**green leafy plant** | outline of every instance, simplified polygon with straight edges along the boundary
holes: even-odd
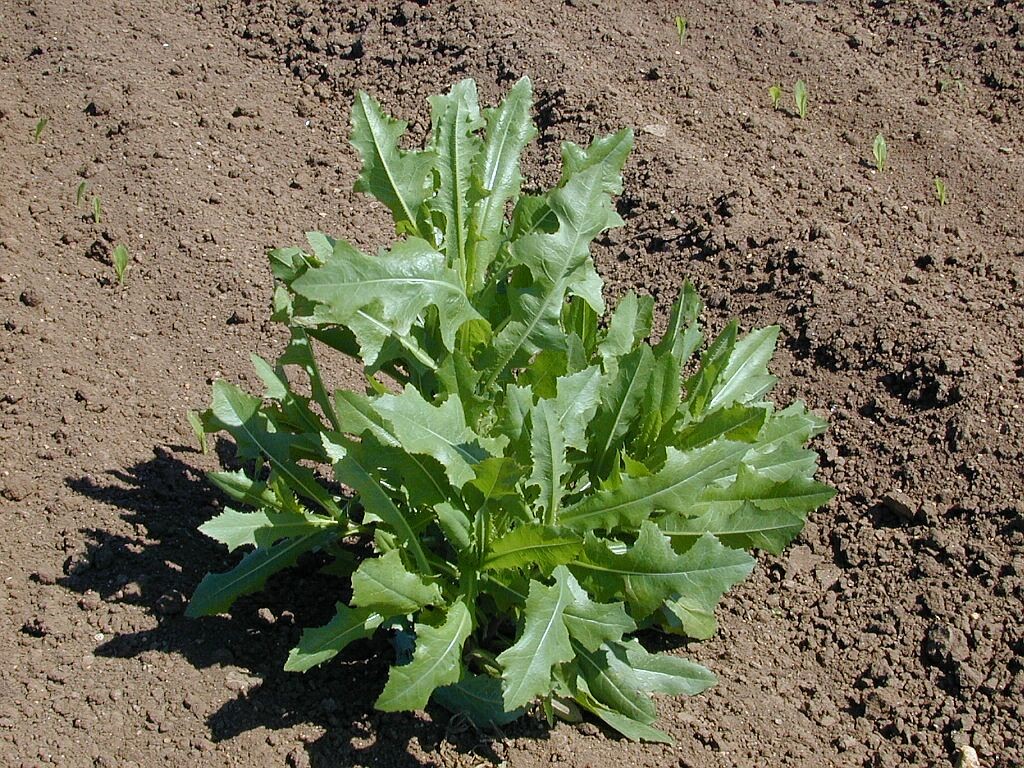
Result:
[[[129,266],[130,260],[128,249],[125,245],[121,244],[114,248],[112,255],[112,260],[116,276],[120,285],[124,285],[125,274]]]
[[[883,172],[887,166],[888,158],[888,150],[887,143],[883,134],[878,133],[873,140],[872,151],[876,169],[880,172]]]
[[[948,201],[946,184],[942,178],[936,176],[934,179],[934,184],[936,196],[940,206],[945,206]]]
[[[808,113],[808,90],[805,82],[800,78],[794,85],[794,103],[798,114],[801,119],[805,119]]]
[[[83,181],[79,183],[76,189],[75,198],[75,204],[76,206],[80,205],[84,197],[87,190],[87,183]]]
[[[781,84],[776,84],[768,87],[768,93],[774,110],[779,110],[781,99],[783,94],[783,90]]]
[[[92,217],[94,224],[98,225],[101,223],[102,211],[102,206],[100,196],[93,195],[91,199]]]
[[[674,22],[677,33],[680,46],[682,46],[686,39],[688,31],[688,23],[685,16],[678,15],[674,18]]]
[[[269,253],[276,286],[272,317],[289,328],[290,342],[275,363],[251,358],[266,391],[256,397],[223,380],[214,383],[211,407],[199,417],[203,433],[228,432],[242,468],[208,475],[232,503],[200,529],[231,549],[249,549],[232,570],[204,577],[186,610],[192,616],[218,614],[311,551],[344,578],[332,621],[306,630],[286,661],[287,670],[305,671],[334,657],[354,641],[386,631],[401,650],[375,705],[385,711],[421,709],[431,700],[483,726],[507,723],[538,701],[549,715],[572,702],[630,738],[664,741],[650,694],[696,694],[714,683],[711,671],[678,656],[646,650],[636,632],[650,628],[703,639],[715,632],[714,608],[724,592],[749,574],[754,564],[747,547],[778,553],[801,529],[808,511],[830,500],[833,490],[812,480],[818,457],[804,445],[825,426],[799,402],[779,411],[765,397],[776,381],[767,368],[780,329],[771,326],[743,335],[732,321],[691,364],[703,342],[700,301],[689,282],[683,286],[658,342],[649,342],[655,302],[630,292],[620,298],[605,328],[605,300],[588,244],[621,221],[612,203],[633,138],[629,129],[596,139],[587,147],[563,143],[561,179],[547,192],[522,194],[519,155],[534,136],[530,82],[523,78],[497,108],[481,111],[471,79],[431,99],[432,130],[424,150],[400,150],[406,124],[387,116],[373,97],[359,92],[352,113],[352,142],[364,163],[355,189],[372,194],[392,212],[398,240],[374,256],[323,233],[308,233],[308,248],[286,247]],[[323,356],[340,352],[353,358],[366,372],[365,392],[332,389],[320,371]]]
[[[41,140],[41,136],[48,123],[48,118],[44,117],[38,120],[33,131],[33,141],[38,144]]]

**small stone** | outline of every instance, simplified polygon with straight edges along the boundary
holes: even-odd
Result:
[[[304,749],[297,747],[289,752],[286,758],[286,762],[289,768],[309,768],[311,764],[309,756]]]
[[[233,311],[226,321],[228,325],[243,325],[251,322],[252,316],[251,310],[245,309]]]
[[[935,623],[927,631],[924,644],[924,655],[934,662],[942,663],[959,662],[966,660],[970,655],[970,650],[967,639],[963,632],[955,627],[951,627],[945,624]]]
[[[273,625],[276,620],[273,613],[267,608],[263,606],[257,613],[258,618],[264,623],[268,625]]]
[[[904,520],[910,521],[914,519],[919,505],[904,492],[897,489],[893,489],[883,494],[881,501],[886,508]]]
[[[41,570],[33,573],[31,578],[37,583],[43,585],[52,585],[57,583],[57,576],[53,572],[46,570]]]
[[[20,301],[25,305],[29,307],[37,307],[42,305],[44,301],[42,294],[38,292],[34,287],[28,287],[20,294]]]
[[[668,126],[664,124],[646,124],[642,129],[644,133],[659,137],[665,137],[668,133]]]

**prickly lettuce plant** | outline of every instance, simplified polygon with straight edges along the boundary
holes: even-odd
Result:
[[[653,300],[627,293],[606,322],[602,284],[588,251],[591,240],[622,222],[611,205],[633,137],[627,129],[584,146],[564,143],[558,186],[541,194],[523,194],[518,156],[533,137],[530,82],[523,79],[497,108],[481,112],[470,79],[431,99],[432,131],[425,150],[398,149],[406,125],[385,115],[376,101],[360,92],[352,113],[352,142],[364,162],[356,188],[377,197],[393,214],[398,241],[373,256],[327,234],[309,233],[309,248],[285,248],[269,254],[277,284],[272,317],[290,328],[290,343],[274,364],[252,358],[266,391],[256,397],[222,380],[214,383],[212,407],[200,417],[204,433],[229,432],[246,470],[212,473],[209,479],[235,503],[201,527],[204,533],[246,554],[230,572],[206,576],[187,609],[193,617],[221,612],[311,551],[336,559],[332,571],[347,576],[330,623],[305,630],[285,667],[302,672],[327,661],[354,641],[383,631],[413,650],[394,664],[375,706],[385,711],[422,709],[432,700],[482,725],[507,723],[538,701],[551,717],[552,704],[573,701],[631,739],[663,740],[650,694],[696,694],[715,682],[710,671],[679,656],[648,652],[636,634],[647,627],[698,639],[712,635],[718,598],[752,571],[751,547],[777,553],[800,531],[808,511],[828,501],[833,491],[813,480],[817,456],[803,446],[825,426],[799,403],[778,411],[765,397],[776,381],[767,369],[779,329],[769,327],[741,336],[734,321],[702,351],[699,298],[684,284],[661,337],[651,344]],[[366,372],[363,392],[333,389],[321,374],[317,356],[334,352],[352,356]],[[361,539],[370,555],[353,559],[349,543]]]

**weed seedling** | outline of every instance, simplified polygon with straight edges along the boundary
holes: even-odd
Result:
[[[127,247],[122,244],[117,246],[113,251],[112,258],[115,273],[119,283],[124,286],[124,281],[125,275],[128,269],[130,259]]]
[[[940,206],[945,206],[948,201],[946,184],[942,178],[935,176],[934,181],[936,196]]]
[[[687,21],[686,17],[677,15],[674,20],[680,46],[683,44],[687,36]]]
[[[768,92],[774,110],[778,110],[780,108],[780,104],[783,93],[783,91],[780,83],[769,87]]]
[[[41,140],[41,135],[48,123],[48,118],[42,117],[36,124],[33,133],[33,139],[35,143],[39,143]]]
[[[92,216],[94,224],[99,225],[101,222],[101,216],[102,212],[101,201],[99,197],[94,195],[92,198]]]
[[[794,84],[794,101],[798,114],[801,119],[805,119],[808,112],[808,90],[805,82],[801,78]]]
[[[880,172],[884,171],[887,165],[888,155],[888,150],[886,141],[882,133],[878,133],[874,139],[872,149],[876,169]]]

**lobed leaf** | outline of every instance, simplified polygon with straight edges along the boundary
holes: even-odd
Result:
[[[438,627],[419,623],[415,624],[416,643],[412,661],[405,665],[392,667],[385,687],[375,704],[376,708],[389,712],[394,711],[423,709],[436,688],[459,682],[462,671],[461,655],[463,646],[472,629],[472,620],[470,611],[461,599],[452,603],[442,624]]]

